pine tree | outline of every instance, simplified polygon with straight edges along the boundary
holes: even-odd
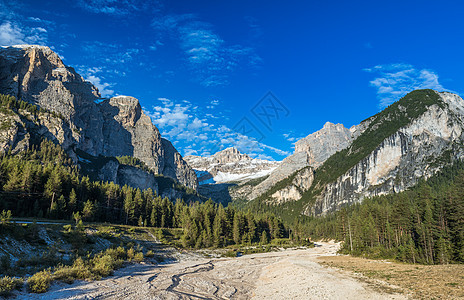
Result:
[[[223,246],[223,232],[221,216],[217,213],[214,220],[213,225],[213,245],[218,248]]]
[[[240,244],[242,240],[243,229],[242,228],[243,226],[241,218],[238,212],[235,212],[234,218],[233,221],[233,239],[236,244]]]
[[[75,212],[77,209],[77,196],[74,188],[72,188],[70,193],[69,196],[68,206],[68,210],[71,214]]]
[[[268,235],[267,235],[266,231],[263,230],[261,234],[260,243],[261,245],[265,245],[269,243]]]
[[[87,221],[89,221],[93,220],[93,218],[96,212],[96,208],[94,204],[91,200],[87,200],[84,205],[84,207],[82,211],[82,218]]]

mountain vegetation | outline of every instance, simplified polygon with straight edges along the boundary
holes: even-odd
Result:
[[[233,244],[247,244],[260,243],[266,236],[266,240],[282,238],[289,235],[282,221],[271,214],[253,214],[240,211],[234,208],[225,208],[210,201],[204,203],[196,202],[187,203],[179,198],[175,203],[167,198],[162,198],[150,189],[145,190],[135,189],[126,185],[121,187],[111,182],[92,181],[86,176],[82,176],[76,166],[59,145],[45,140],[36,148],[13,155],[5,152],[0,160],[0,209],[17,217],[26,217],[92,221],[167,228],[183,228],[184,235],[182,240],[184,247],[221,247]]]
[[[299,171],[295,172],[274,185],[271,189],[259,197],[248,203],[248,208],[270,211],[282,216],[286,221],[291,222],[301,214],[305,208],[312,206],[327,184],[331,183],[344,174],[372,152],[387,138],[423,114],[431,106],[435,104],[442,108],[446,105],[435,91],[428,89],[412,91],[399,100],[377,114],[361,122],[365,124],[367,127],[360,136],[355,139],[349,147],[337,152],[331,156],[318,168],[314,172],[315,176],[314,181],[311,186],[307,191],[301,191],[302,196],[299,200],[279,204],[277,208],[273,208],[274,204],[268,201],[271,195],[275,192],[285,187],[290,185]]]
[[[450,167],[446,168],[439,174],[409,190],[401,193],[381,196],[365,199],[362,203],[346,207],[335,213],[322,217],[305,219],[303,226],[312,237],[332,238],[344,241],[342,249],[343,253],[379,258],[391,258],[410,263],[435,264],[464,263],[464,162],[459,162]]]

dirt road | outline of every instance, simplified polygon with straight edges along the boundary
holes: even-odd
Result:
[[[77,282],[71,285],[61,284],[54,285],[50,291],[41,295],[32,295],[36,299],[405,299],[403,295],[384,294],[374,290],[366,284],[352,277],[348,273],[322,266],[316,262],[318,256],[335,255],[338,245],[334,243],[321,243],[316,248],[300,250],[288,250],[277,252],[248,255],[236,258],[205,259],[199,256],[185,255],[176,263],[155,266],[146,264],[133,265],[117,271],[115,275],[100,281],[92,282]],[[31,299],[31,294],[19,295],[19,299]]]

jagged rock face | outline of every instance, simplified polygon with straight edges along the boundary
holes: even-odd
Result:
[[[13,95],[19,99],[35,104],[52,111],[58,112],[70,119],[76,112],[77,106],[90,102],[99,97],[98,91],[94,86],[87,82],[71,68],[65,66],[59,57],[50,48],[42,46],[20,45],[1,49],[0,71],[1,77],[0,90],[4,93]]]
[[[5,152],[10,151],[14,154],[29,149],[32,142],[41,142],[36,140],[38,136],[43,137],[60,144],[65,148],[71,148],[77,136],[76,127],[70,127],[63,119],[46,112],[41,112],[36,116],[25,110],[20,110],[18,114],[11,111],[0,112],[0,152]],[[75,153],[71,152],[70,155],[74,160],[77,160]]]
[[[101,152],[102,142],[98,135],[91,134],[101,132],[102,122],[99,111],[94,102],[99,97],[98,90],[91,84],[87,82],[71,68],[64,65],[59,56],[47,47],[41,46],[22,45],[0,49],[0,92],[11,95],[23,100],[60,114],[70,123],[80,128],[83,135],[76,141],[83,150],[95,155]]]
[[[307,167],[297,172],[292,180],[291,184],[273,193],[267,203],[281,204],[290,201],[296,201],[301,199],[302,195],[305,191],[309,190],[314,179],[314,171],[312,167]]]
[[[427,179],[443,167],[441,160],[447,152],[451,160],[462,158],[464,154],[463,140],[464,120],[464,101],[459,96],[449,93],[438,93],[445,105],[445,109],[436,104],[429,107],[427,111],[408,125],[402,128],[386,139],[371,153],[334,182],[327,184],[322,193],[317,199],[314,206],[306,208],[305,213],[315,215],[323,215],[338,209],[343,206],[362,201],[363,198],[379,195],[400,192],[414,185],[421,179]]]
[[[222,183],[234,181],[244,181],[261,177],[266,176],[279,165],[280,162],[257,159],[253,159],[247,155],[241,153],[235,148],[228,148],[209,157],[191,156],[186,156],[185,159],[188,163],[197,173],[200,183],[200,184],[217,183]]]
[[[90,83],[86,81],[70,67],[65,66],[57,54],[52,51],[47,47],[24,45],[0,49],[0,93],[8,94],[59,114],[62,118],[50,117],[40,119],[39,134],[61,144],[70,155],[75,159],[74,147],[96,156],[100,155],[111,156],[128,155],[138,158],[144,162],[156,173],[171,177],[177,180],[182,184],[191,188],[196,189],[198,185],[195,174],[183,160],[181,156],[169,142],[163,142],[159,131],[151,122],[150,118],[144,114],[137,99],[130,97],[114,97],[99,104],[94,103],[100,96],[97,89]],[[18,140],[22,141],[22,147],[28,143],[28,135],[27,128],[19,126],[19,122],[15,120],[11,131],[1,133],[0,137],[3,141],[0,145],[4,149],[9,146],[18,144]]]
[[[196,174],[171,143],[171,142],[163,138],[161,139],[164,151],[164,156],[163,154],[164,162],[162,172],[163,175],[168,176],[172,178],[178,178],[180,182],[186,186],[196,190],[198,186],[198,182]]]
[[[249,196],[250,199],[254,199],[258,197],[263,194],[274,186],[278,182],[286,178],[302,168],[309,166],[312,160],[308,152],[307,151],[303,152],[298,152],[284,159],[280,165],[271,173],[269,177],[252,189],[252,190]]]
[[[144,114],[138,100],[132,97],[122,96],[118,96],[102,102],[99,105],[103,118],[103,138],[104,142],[102,151],[103,155],[110,156],[128,155],[136,157],[142,160],[152,169],[157,173],[162,173],[164,165],[163,155],[164,151],[161,140],[161,136],[157,128],[151,122],[150,118]]]
[[[295,144],[295,153],[309,151],[311,158],[310,165],[316,168],[322,164],[329,157],[336,152],[341,150],[349,146],[353,139],[352,132],[341,124],[335,124],[327,122],[322,129],[299,140]]]
[[[350,129],[345,128],[342,124],[335,124],[328,122],[318,131],[311,134],[295,143],[295,150],[293,154],[282,161],[282,163],[272,172],[268,178],[253,189],[248,198],[255,199],[269,190],[278,182],[286,178],[296,172],[310,166],[315,169],[325,162],[333,154],[348,147],[356,137],[358,137],[367,127],[368,123],[364,122],[360,125],[351,127]],[[296,189],[289,186],[280,191],[276,191],[272,197],[272,203],[279,203],[280,198],[283,202],[299,200],[302,195]],[[296,174],[297,177],[302,174]],[[302,177],[303,181],[307,179]]]

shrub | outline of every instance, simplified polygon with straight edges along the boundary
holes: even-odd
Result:
[[[227,257],[237,257],[237,251],[233,250],[228,250],[224,255]]]
[[[64,225],[63,228],[64,232],[68,233],[71,232],[72,228],[72,225],[68,224],[66,225]]]
[[[118,267],[119,263],[113,259],[110,255],[106,254],[104,255],[99,257],[95,257],[92,261],[94,265],[92,269],[92,272],[96,275],[101,277],[105,277],[111,275],[114,269]]]
[[[75,279],[75,273],[72,267],[70,266],[59,266],[55,271],[53,274],[53,278],[56,280],[59,280],[69,284],[73,283]]]
[[[6,277],[0,278],[0,296],[8,296],[14,289],[18,289],[18,290],[22,287],[24,282],[21,278],[17,278],[5,276]]]
[[[125,260],[127,257],[126,250],[122,247],[120,246],[116,248],[111,248],[107,249],[104,253],[111,256],[113,259],[118,260]]]
[[[82,280],[87,279],[91,279],[94,277],[88,266],[86,266],[82,258],[78,257],[74,262],[72,266],[61,266],[56,269],[53,275],[54,279],[62,281],[68,283],[72,283],[76,279],[80,279]]]
[[[12,214],[11,210],[5,211],[4,209],[0,214],[0,223],[1,225],[5,225],[11,222]]]
[[[38,293],[43,293],[47,291],[50,286],[50,284],[52,281],[52,276],[50,271],[49,270],[45,270],[37,273],[32,276],[27,280],[27,284],[28,288],[31,292]]]
[[[153,251],[151,250],[149,250],[145,255],[145,257],[149,258],[153,258],[155,255]]]
[[[142,262],[144,258],[143,252],[137,252],[134,257],[133,260],[136,262]]]
[[[132,260],[135,256],[135,252],[134,248],[131,248],[127,250],[127,257],[129,261],[133,261]]]

